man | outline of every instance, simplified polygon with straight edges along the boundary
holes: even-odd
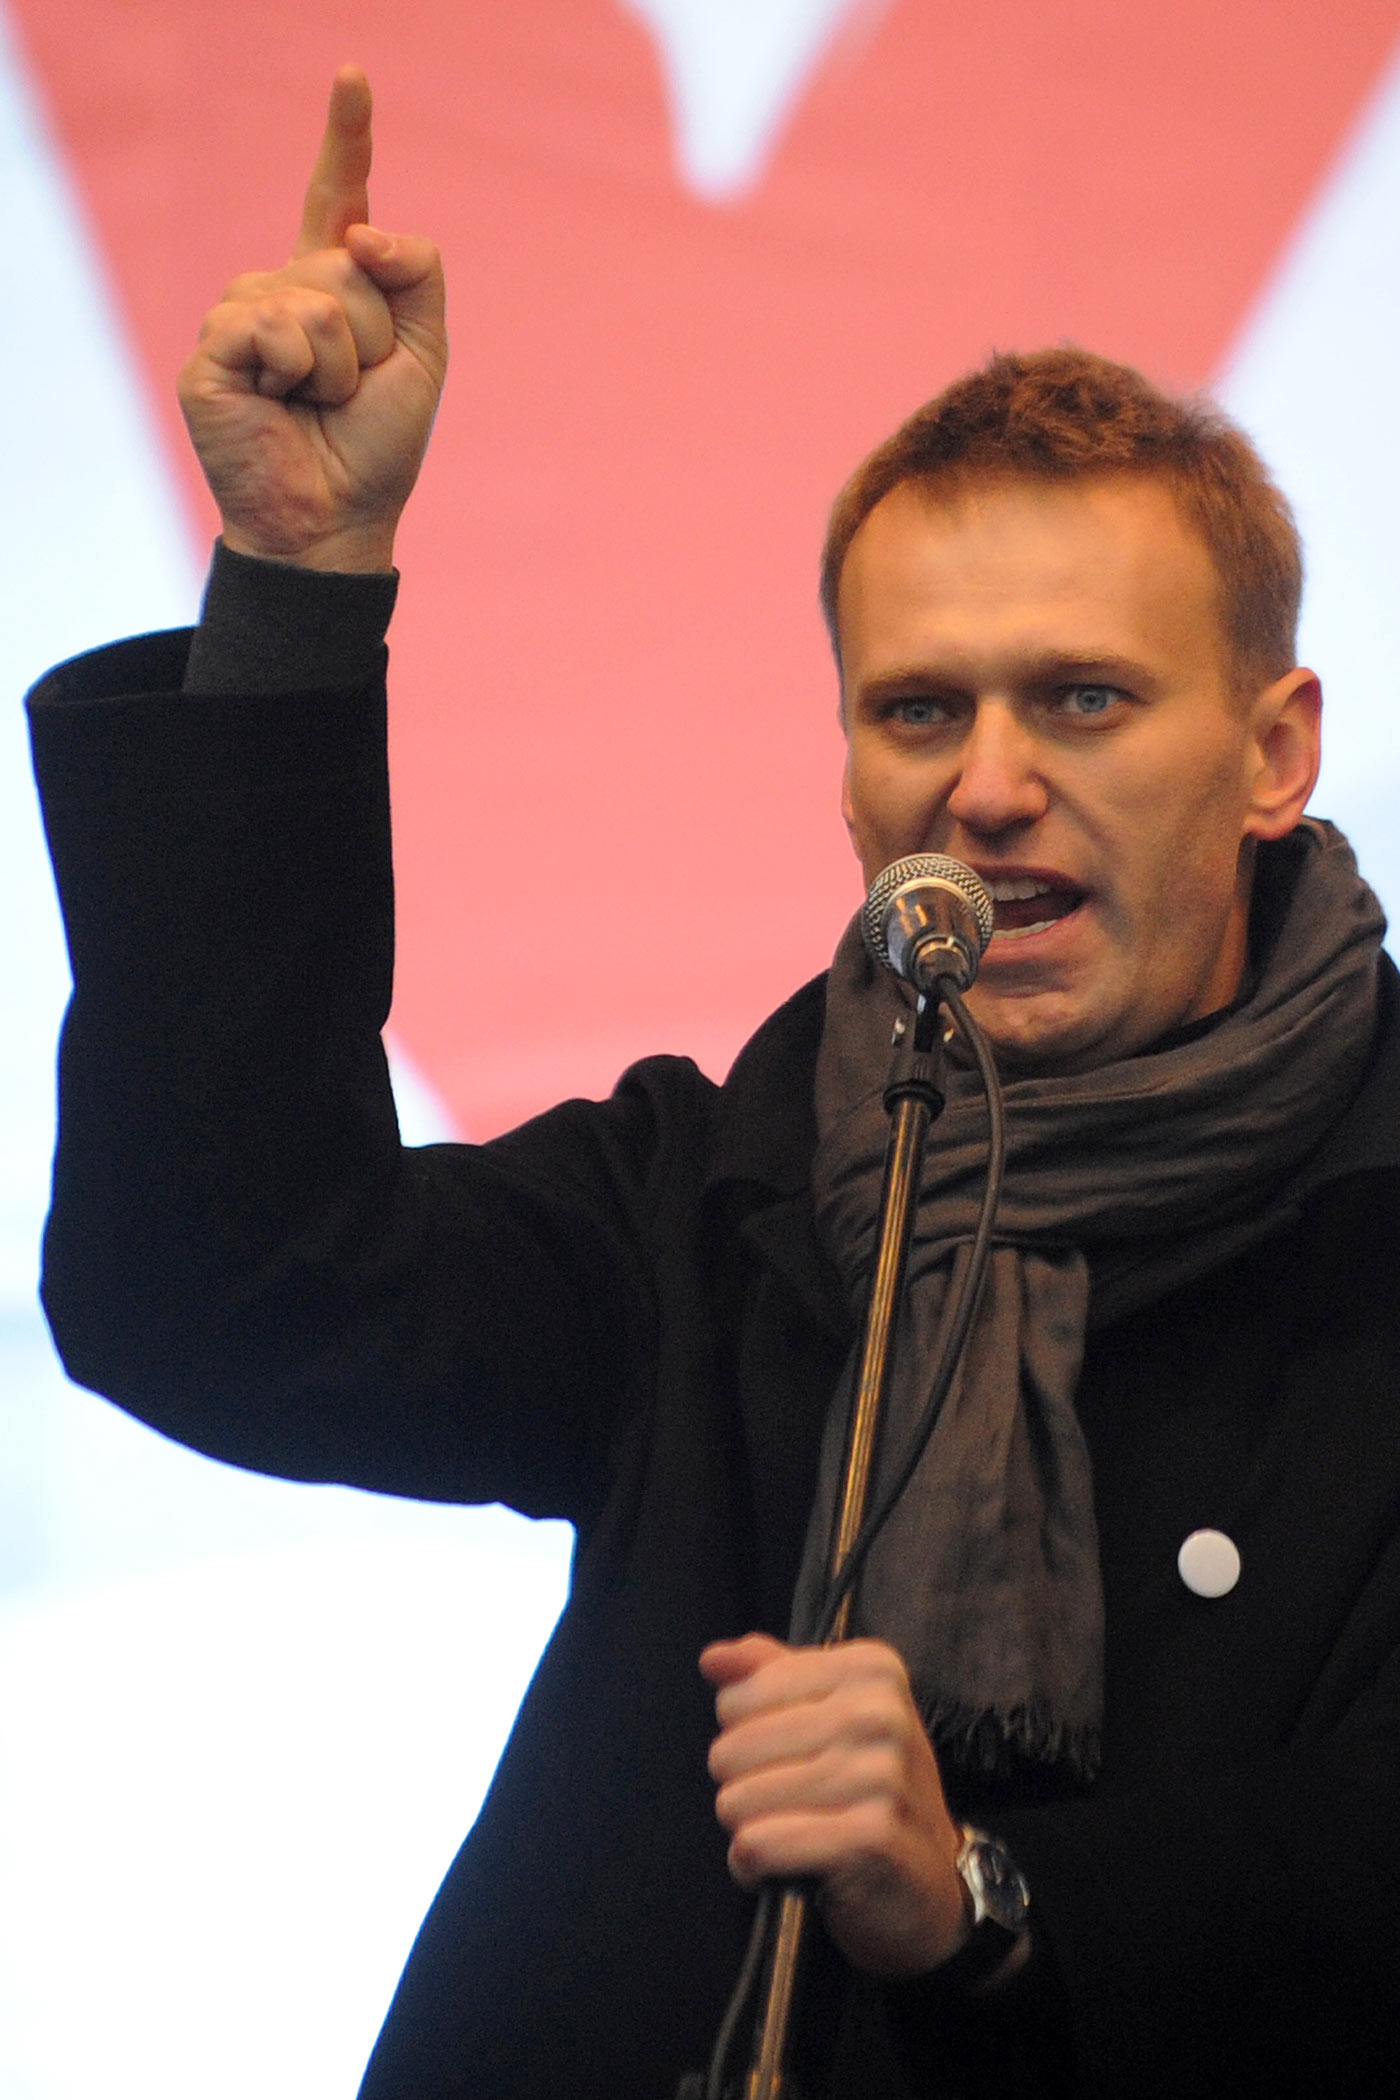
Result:
[[[1400,1830],[1400,1409],[1395,1406],[1399,1043],[1379,913],[1336,833],[1299,822],[1317,771],[1319,687],[1291,658],[1300,567],[1285,509],[1239,436],[1078,352],[999,362],[941,397],[868,461],[836,507],[825,568],[849,745],[844,808],[866,877],[909,850],[952,852],[991,884],[999,921],[972,1002],[1007,1078],[1012,1150],[997,1245],[957,1390],[862,1585],[864,1639],[819,1651],[783,1639],[820,1562],[845,1385],[872,1231],[894,989],[847,936],[830,973],[774,1015],[718,1090],[682,1060],[649,1060],[604,1104],[570,1103],[488,1147],[400,1152],[377,1037],[388,1003],[391,923],[381,681],[394,529],[424,450],[445,362],[440,271],[430,244],[368,227],[369,95],[340,74],[294,262],[229,288],[181,381],[188,423],[223,514],[223,546],[195,638],[155,636],[62,668],[33,697],[36,755],[74,955],[45,1299],[72,1373],[200,1449],[280,1473],[569,1516],[579,1529],[574,1589],[479,1822],[426,1921],[365,2080],[366,2098],[667,2093],[706,2057],[764,1878],[808,1878],[822,1917],[796,2047],[806,2093],[1388,2092],[1396,2028]],[[895,1428],[913,1415],[980,1160],[979,1112],[954,1050],[952,1096],[920,1202]],[[1025,1874],[1030,1914],[974,1931],[974,1825]],[[1245,1570],[1221,1591],[1179,1547],[1225,1531]]]

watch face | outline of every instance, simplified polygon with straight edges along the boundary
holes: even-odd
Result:
[[[978,1834],[968,1845],[965,1857],[965,1877],[973,1895],[977,1916],[988,1916],[1010,1933],[1020,1933],[1026,1929],[1029,1895],[1026,1882],[1007,1851],[997,1840]]]

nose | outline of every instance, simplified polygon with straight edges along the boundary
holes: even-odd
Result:
[[[969,832],[987,836],[1032,823],[1047,811],[1048,793],[1039,768],[1041,756],[1036,737],[1008,703],[988,699],[977,704],[958,752],[956,777],[946,800],[946,811]]]

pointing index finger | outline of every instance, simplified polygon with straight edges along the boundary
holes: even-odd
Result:
[[[307,190],[301,226],[294,253],[301,255],[340,245],[347,227],[369,220],[368,185],[372,154],[371,95],[367,75],[357,65],[340,67],[333,81],[325,130]]]

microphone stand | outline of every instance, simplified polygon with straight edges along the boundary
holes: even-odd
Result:
[[[942,979],[935,981],[931,995],[920,995],[913,1024],[900,1023],[884,1105],[891,1118],[877,1228],[876,1259],[862,1342],[861,1358],[829,1573],[830,1585],[837,1584],[865,1519],[880,1421],[894,1357],[894,1335],[902,1294],[927,1129],[944,1107],[939,1007]],[[802,1883],[787,1883],[779,1896],[765,2002],[743,2100],[797,2100],[783,2070],[810,1898]],[[843,1595],[823,1646],[845,1639],[852,1607],[852,1587]]]

